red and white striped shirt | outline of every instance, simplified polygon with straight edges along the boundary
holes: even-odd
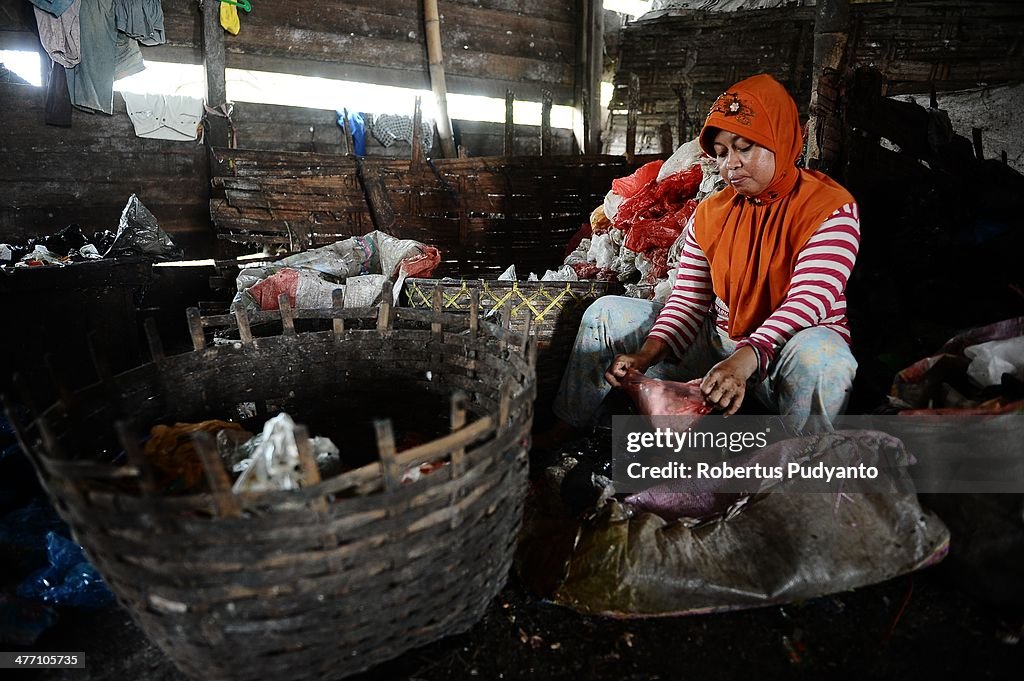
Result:
[[[845,289],[857,256],[860,242],[859,209],[855,203],[848,203],[836,211],[820,225],[798,254],[788,292],[781,304],[751,335],[739,341],[737,348],[751,345],[758,357],[758,379],[763,380],[776,351],[798,331],[813,326],[825,326],[836,331],[849,343],[850,335],[846,314]],[[693,236],[693,219],[685,228],[685,235],[676,282],[649,335],[666,343],[677,357],[681,357],[694,340],[708,312],[713,310],[716,326],[727,332],[728,308],[714,293],[708,260]]]

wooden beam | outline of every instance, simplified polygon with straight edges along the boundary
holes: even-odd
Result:
[[[226,79],[225,70],[226,58],[224,32],[219,20],[220,2],[209,1],[198,5],[202,16],[202,33],[203,61],[206,85],[206,105],[212,109],[219,109],[226,104]],[[205,140],[208,147],[228,147],[228,120],[224,117],[211,114],[207,116],[206,136]]]
[[[416,96],[414,102],[414,109],[412,127],[411,158],[411,171],[415,171],[423,162],[422,123],[422,111],[421,98]]]
[[[602,114],[600,101],[601,97],[601,85],[604,68],[604,15],[603,0],[590,0],[592,8],[590,14],[591,27],[589,27],[590,39],[588,43],[590,53],[588,63],[590,70],[587,86],[589,91],[589,115],[591,126],[587,140],[588,153],[597,154],[601,153],[601,140]]]
[[[446,158],[452,158],[456,156],[452,126],[448,113],[446,94],[447,93],[440,33],[440,21],[437,0],[423,0],[425,27],[431,86],[436,100],[437,108],[436,123],[441,146],[442,155]]]
[[[807,161],[809,167],[826,169],[838,160],[838,154],[826,150],[826,140],[842,136],[837,110],[841,105],[838,99],[848,38],[849,14],[849,0],[819,0],[816,7],[812,64],[812,79],[808,126]]]
[[[552,106],[552,97],[550,92],[545,91],[542,95],[541,145],[541,156],[551,156],[552,150],[551,116]]]
[[[626,144],[626,156],[629,163],[634,161],[636,150],[636,131],[638,118],[639,98],[639,76],[635,73],[629,73],[629,87],[627,117]]]
[[[604,66],[604,17],[603,0],[580,0],[579,67],[577,74],[579,81],[577,85],[577,109],[582,119],[582,137],[580,147],[585,154],[600,154],[601,116],[600,92]]]
[[[515,137],[514,124],[514,106],[515,94],[511,89],[507,89],[505,97],[505,119],[503,152],[505,156],[514,156],[514,141]]]
[[[978,160],[984,160],[983,135],[981,128],[976,127],[972,127],[972,139],[975,155]]]

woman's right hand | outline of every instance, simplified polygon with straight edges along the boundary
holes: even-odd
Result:
[[[634,353],[616,355],[609,366],[604,375],[608,383],[617,388],[621,387],[620,379],[624,378],[629,370],[633,369],[642,373],[650,367],[663,359],[668,353],[668,346],[661,341],[654,338],[648,338],[638,352]]]

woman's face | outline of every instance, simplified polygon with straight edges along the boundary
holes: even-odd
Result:
[[[771,150],[728,131],[720,130],[713,140],[713,148],[721,176],[740,194],[747,197],[757,197],[770,185],[775,173],[775,155]]]

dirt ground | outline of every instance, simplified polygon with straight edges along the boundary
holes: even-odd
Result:
[[[956,588],[941,566],[866,588],[794,604],[712,615],[627,621],[587,616],[538,600],[523,591],[514,579],[491,604],[482,620],[468,632],[415,650],[358,676],[348,677],[354,681],[450,681],[486,679],[572,679],[602,681],[672,679],[815,679],[838,678],[879,679],[1019,679],[1024,660],[1020,617],[993,609]],[[101,612],[71,616],[37,643],[36,650],[84,650],[88,669],[37,671],[32,678],[48,681],[182,681],[186,680],[145,637],[119,606]]]

